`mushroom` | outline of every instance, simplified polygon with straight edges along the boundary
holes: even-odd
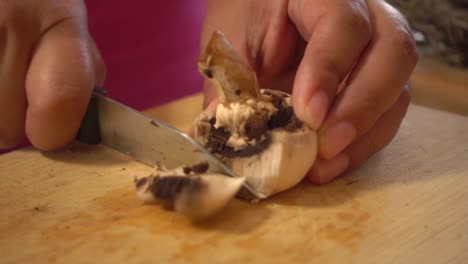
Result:
[[[169,170],[158,166],[153,175],[135,180],[136,191],[139,198],[146,203],[161,201],[174,210],[194,220],[200,220],[210,217],[224,207],[236,196],[254,201],[266,198],[293,187],[300,182],[315,161],[317,153],[317,133],[299,120],[294,113],[290,95],[276,90],[259,88],[255,72],[237,54],[221,32],[216,31],[198,61],[199,72],[214,83],[220,99],[215,113],[203,112],[195,121],[195,138],[236,173],[238,178],[210,172],[208,163],[201,163],[190,166],[185,166]],[[242,185],[249,185],[249,189],[255,191],[255,195],[244,195]]]
[[[185,166],[169,170],[157,166],[154,174],[140,179],[135,178],[135,184],[137,196],[145,203],[154,203],[161,202],[174,211],[186,216],[190,219],[197,221],[210,217],[222,209],[236,194],[244,182],[245,178],[241,177],[230,177],[220,174],[215,174],[208,172],[208,163],[204,162],[191,166]]]
[[[246,178],[246,183],[257,192],[257,198],[262,199],[291,188],[300,182],[315,161],[317,152],[317,133],[299,120],[294,113],[290,95],[276,90],[260,89],[256,75],[252,68],[241,59],[221,32],[215,31],[198,61],[198,66],[200,73],[213,83],[218,94],[219,100],[215,113],[204,112],[197,118],[195,128],[195,139],[226,163],[236,174]]]

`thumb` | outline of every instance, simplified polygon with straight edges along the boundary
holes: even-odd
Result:
[[[26,132],[32,144],[40,149],[47,150],[56,149],[65,145],[73,140],[79,128],[96,80],[95,65],[95,58],[93,48],[90,44],[88,33],[82,30],[82,26],[73,19],[65,19],[55,25],[46,32],[40,40],[33,55],[26,79],[26,88],[28,103],[26,122]]]

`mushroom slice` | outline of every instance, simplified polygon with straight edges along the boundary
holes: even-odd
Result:
[[[252,76],[253,71],[248,64],[244,63],[239,56],[234,56],[235,52],[221,32],[215,32],[199,60],[199,71],[215,84],[220,100],[215,114],[204,113],[200,115],[196,121],[195,136],[197,140],[220,158],[237,174],[245,177],[248,184],[263,198],[288,189],[300,182],[315,161],[317,152],[317,133],[299,120],[294,114],[290,95],[279,91],[267,89],[259,89],[257,79]]]
[[[227,205],[230,200],[234,197],[241,187],[244,182],[245,178],[239,177],[235,178],[220,174],[207,173],[208,163],[201,163],[190,167],[186,166],[170,170],[157,168],[155,174],[135,180],[137,196],[145,203],[163,202],[174,211],[186,216],[193,220],[201,220],[213,215]]]
[[[245,63],[241,59],[221,32],[215,31],[205,49],[200,56],[197,63],[200,73],[213,82],[218,92],[221,103],[238,101],[243,102],[250,99],[257,99],[259,95],[257,84],[257,80],[255,72]]]

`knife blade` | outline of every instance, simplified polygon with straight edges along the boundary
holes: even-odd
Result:
[[[129,156],[134,159],[150,166],[161,165],[169,169],[181,166],[194,164],[205,161],[209,163],[209,172],[224,174],[231,177],[239,177],[219,159],[199,143],[183,132],[159,120],[150,117],[130,107],[109,98],[105,90],[96,87],[89,104],[77,137],[78,141],[88,144],[101,144]],[[251,200],[259,197],[252,187],[245,183],[238,196]]]

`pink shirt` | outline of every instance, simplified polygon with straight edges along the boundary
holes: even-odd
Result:
[[[105,87],[109,92],[109,96],[139,110],[147,108],[198,92],[202,91],[202,78],[196,67],[196,63],[200,50],[199,40],[202,23],[205,10],[204,1],[196,0],[139,0],[135,1],[113,0],[86,0],[88,12],[89,29],[103,55],[108,71]]]

